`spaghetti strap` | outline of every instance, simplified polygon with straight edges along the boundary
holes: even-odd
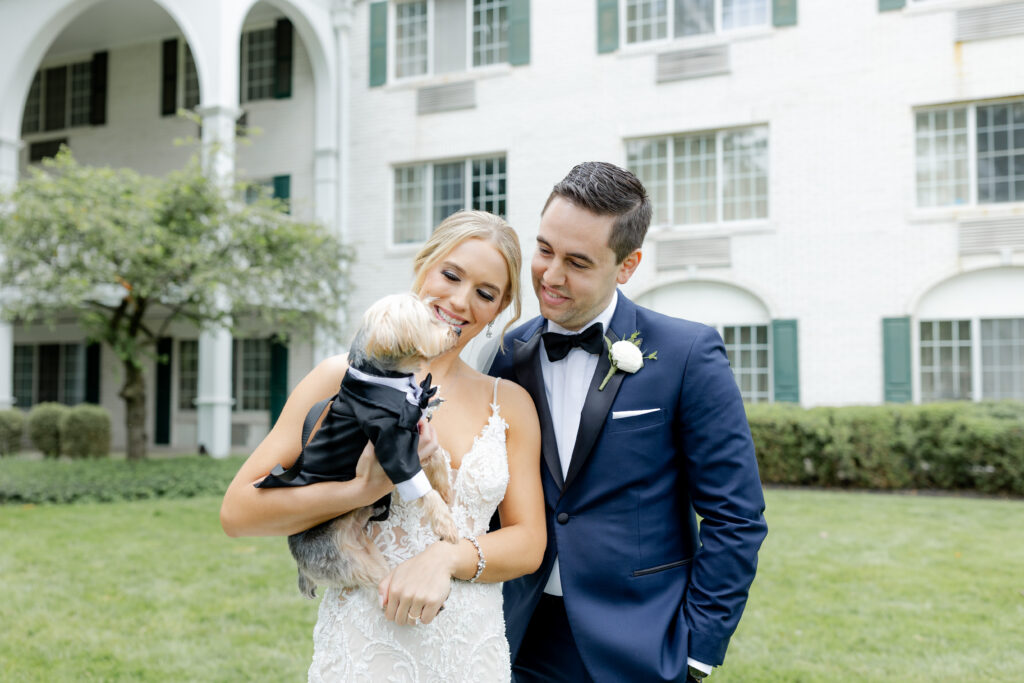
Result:
[[[497,397],[498,389],[500,378],[495,378],[494,385],[493,393],[492,404],[493,405],[497,406]]]

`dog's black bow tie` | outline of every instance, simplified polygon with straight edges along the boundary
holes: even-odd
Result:
[[[430,400],[434,397],[438,390],[437,386],[431,386],[432,375],[429,372],[420,385],[421,393],[419,399],[419,406],[420,410],[425,410],[429,404]]]
[[[542,336],[548,357],[551,362],[556,362],[566,357],[570,350],[577,346],[592,354],[601,354],[606,347],[601,323],[594,323],[581,333],[567,335],[554,332],[544,332]]]

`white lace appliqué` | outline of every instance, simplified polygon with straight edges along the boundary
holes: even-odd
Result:
[[[311,682],[359,681],[368,683],[399,682],[510,681],[511,674],[502,608],[501,584],[484,584],[453,580],[451,593],[438,617],[429,625],[398,626],[384,618],[375,589],[325,590],[314,632],[314,657],[308,674]],[[497,507],[504,496],[509,479],[506,446],[506,424],[496,403],[491,404],[492,414],[456,471],[450,467],[450,455],[444,454],[453,488],[453,515],[461,537],[484,534]],[[372,525],[370,532],[392,568],[438,540],[420,517],[419,506],[394,495],[389,519]]]

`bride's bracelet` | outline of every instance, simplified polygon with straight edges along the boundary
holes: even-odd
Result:
[[[465,538],[475,547],[478,557],[476,572],[473,577],[468,581],[471,583],[476,583],[486,566],[486,561],[480,545],[475,536],[470,535]]]

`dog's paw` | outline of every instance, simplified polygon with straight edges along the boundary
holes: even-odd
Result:
[[[298,587],[303,596],[309,599],[314,599],[316,596],[316,584],[312,581],[303,573],[299,571],[298,578]]]
[[[449,517],[443,517],[434,520],[433,528],[436,534],[444,541],[451,543],[455,543],[458,538],[458,532],[453,520]]]

